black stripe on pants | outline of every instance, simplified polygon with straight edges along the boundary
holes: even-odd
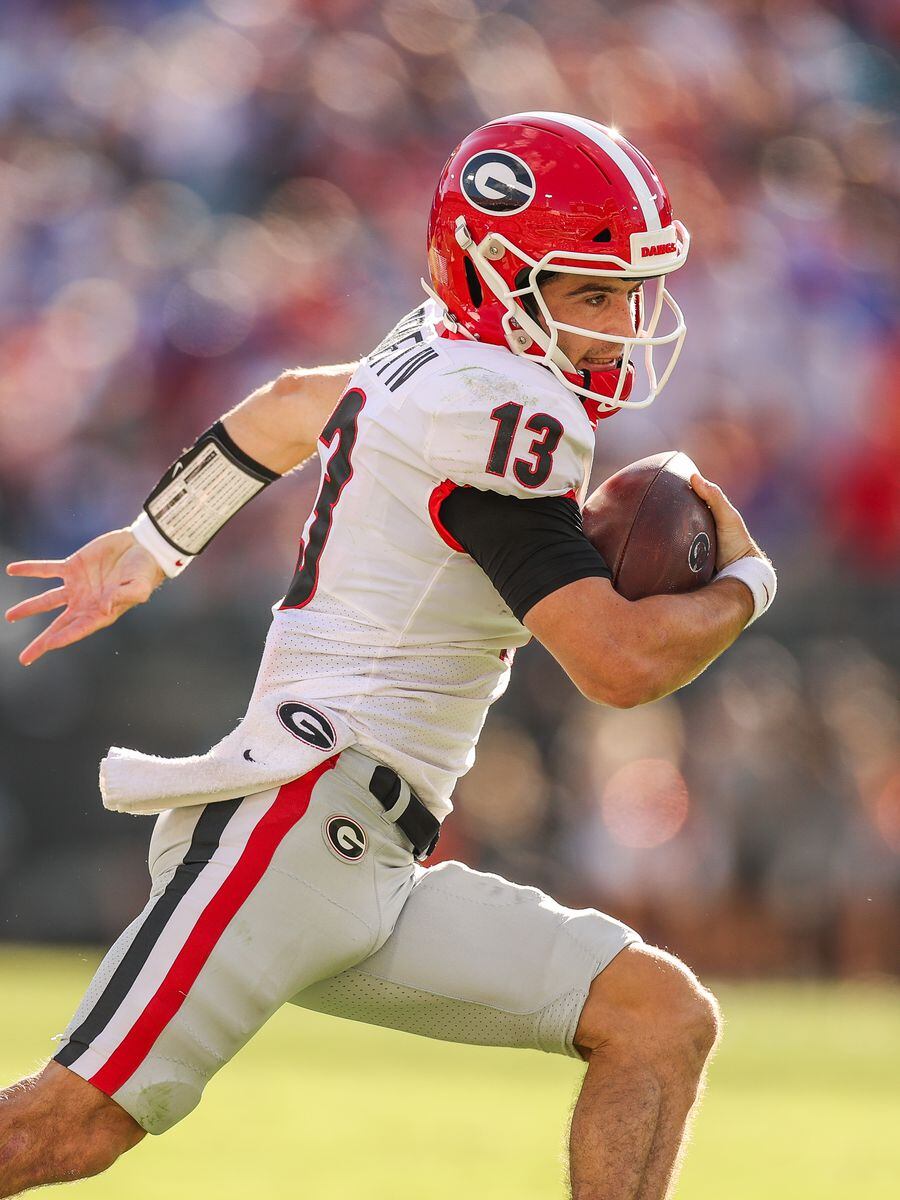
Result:
[[[71,1067],[108,1024],[123,1001],[176,909],[217,849],[224,829],[244,798],[208,804],[196,824],[190,846],[172,878],[150,912],[94,1006],[55,1057],[55,1061],[66,1067]]]

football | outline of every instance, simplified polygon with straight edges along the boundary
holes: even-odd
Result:
[[[587,500],[583,510],[584,533],[603,556],[611,570],[613,587],[626,598],[633,601],[654,594],[688,592],[709,583],[714,573],[716,557],[716,528],[710,509],[691,488],[689,479],[698,470],[690,458],[681,451],[667,451],[633,462],[606,480]]]

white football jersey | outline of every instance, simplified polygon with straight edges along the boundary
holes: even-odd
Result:
[[[291,687],[299,699],[337,715],[350,726],[359,748],[396,770],[440,819],[451,809],[449,797],[457,778],[470,767],[489,705],[506,690],[513,651],[530,638],[485,574],[440,525],[439,504],[454,486],[469,486],[524,498],[571,495],[584,499],[594,447],[593,428],[580,401],[540,365],[501,348],[445,337],[436,304],[429,302],[403,320],[360,365],[320,438],[321,482],[317,500],[304,529],[297,570],[284,601],[276,607],[254,691],[255,702]]]

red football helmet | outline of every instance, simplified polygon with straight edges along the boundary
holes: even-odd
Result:
[[[687,332],[681,311],[665,286],[665,275],[685,264],[690,240],[686,228],[672,217],[671,202],[658,175],[644,156],[617,132],[591,120],[563,113],[529,112],[501,118],[475,130],[454,151],[441,174],[431,211],[427,237],[432,293],[448,311],[444,322],[452,332],[536,358],[571,390],[609,412],[624,407],[639,408],[650,404],[669,378]],[[638,301],[633,339],[555,322],[543,298],[538,280],[542,272],[657,280],[657,295],[649,307]],[[560,330],[623,345],[622,355],[613,369],[578,371],[558,346]],[[643,401],[629,400],[635,372],[630,357],[634,346],[643,347],[651,391]],[[659,379],[652,360],[655,346],[673,347]],[[664,305],[674,317],[674,329],[658,335],[657,329]]]

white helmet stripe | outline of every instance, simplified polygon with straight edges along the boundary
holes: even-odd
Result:
[[[565,113],[532,111],[514,114],[489,123],[496,124],[538,118],[562,125],[579,133],[594,143],[607,154],[624,174],[640,205],[648,232],[657,232],[662,228],[657,207],[651,191],[638,168],[630,157],[615,140],[605,133],[599,125],[577,116]]]

